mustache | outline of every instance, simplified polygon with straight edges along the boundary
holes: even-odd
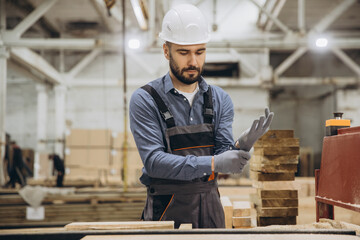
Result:
[[[194,66],[190,66],[190,67],[182,69],[181,73],[182,71],[182,73],[189,70],[197,70],[195,71],[200,72],[200,68],[198,68]]]

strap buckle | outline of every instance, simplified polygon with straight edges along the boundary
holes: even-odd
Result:
[[[209,116],[213,116],[213,109],[209,108],[204,108],[204,115]]]
[[[173,118],[173,117],[170,111],[165,111],[167,112],[161,112],[161,114],[164,120],[166,121],[172,118]]]

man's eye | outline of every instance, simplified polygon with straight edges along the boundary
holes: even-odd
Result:
[[[198,55],[200,55],[204,53],[204,51],[201,51],[197,52]]]
[[[180,52],[181,55],[186,55],[188,53],[186,52]]]

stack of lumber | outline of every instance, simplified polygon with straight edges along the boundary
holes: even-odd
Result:
[[[83,190],[76,190],[75,193],[64,195],[49,195],[41,202],[45,210],[45,217],[41,220],[27,220],[27,210],[28,206],[18,193],[3,192],[0,196],[0,227],[40,225],[64,225],[71,222],[78,221],[135,221],[140,220],[141,215],[145,202],[147,192],[143,189],[134,189],[124,193],[120,190],[105,190],[88,188]]]
[[[254,155],[250,161],[250,175],[253,180],[253,186],[257,188],[257,193],[251,197],[257,212],[257,226],[278,225],[287,225],[296,224],[296,217],[298,214],[298,192],[294,184],[295,174],[297,169],[299,150],[299,139],[294,138],[293,130],[270,130],[254,144]]]
[[[225,228],[229,229],[236,228],[250,228],[251,226],[251,206],[250,202],[246,201],[236,201],[232,203],[229,198],[230,197],[224,196],[223,195],[220,199],[223,207],[225,218]]]
[[[233,228],[250,228],[251,226],[251,211],[250,213],[251,207],[250,202],[246,201],[237,201],[233,203],[233,215],[232,220]]]

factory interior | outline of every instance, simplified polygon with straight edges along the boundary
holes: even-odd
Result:
[[[0,0],[0,239],[82,239],[86,240],[145,239],[310,239],[329,239],[360,240],[360,1],[353,0],[58,0]],[[168,140],[182,135],[169,136],[168,114],[176,116],[188,108],[205,124],[208,111],[204,81],[186,84],[174,73],[179,59],[192,52],[188,49],[206,45],[195,53],[191,60],[207,56],[200,73],[215,97],[210,105],[215,146],[210,154],[196,155],[171,152],[172,147]],[[196,225],[192,220],[179,222],[170,217],[172,208],[177,207],[182,219],[189,219],[185,206],[181,212],[179,195],[174,189],[158,218],[147,219],[151,208],[155,216],[155,200],[159,197],[146,182],[144,176],[154,179],[172,175],[165,172],[179,171],[176,179],[183,175],[192,180],[202,168],[212,174],[207,181],[217,184],[216,198],[211,192],[198,193],[212,218],[205,216],[201,221],[214,222],[215,225]],[[187,19],[206,19],[206,31],[210,37],[206,42],[183,44],[164,38],[166,31],[181,31],[180,36],[197,37],[198,24],[192,23],[192,35],[186,35],[188,30],[164,29],[168,13],[175,13],[174,18],[181,16],[180,7],[188,7]],[[166,78],[173,88],[164,96],[181,97],[182,102],[171,102],[167,113],[163,112],[157,100],[140,88],[155,80],[166,84]],[[231,169],[227,173],[219,162],[227,152],[241,155],[246,160],[239,171]],[[264,121],[270,125],[245,151],[241,147],[242,133],[247,133],[247,141],[254,125]],[[157,151],[174,160],[189,161],[181,170],[161,159]],[[182,86],[198,86],[192,101],[175,84]],[[219,150],[218,145],[227,138],[235,148]],[[205,107],[196,115],[196,104],[202,100]],[[189,78],[200,71],[194,69],[185,71]],[[164,148],[151,151],[159,144],[153,139],[159,139]],[[224,112],[232,106],[233,119]],[[192,146],[193,142],[184,140],[181,146]],[[192,215],[203,215],[200,210],[193,210]],[[156,136],[150,129],[167,135]],[[167,103],[172,99],[159,96]],[[218,102],[219,93],[226,96]],[[166,183],[176,180],[169,176]],[[192,116],[186,127],[192,126]],[[199,164],[206,159],[206,167]],[[186,24],[183,19],[175,23]],[[204,98],[195,98],[204,93]]]

